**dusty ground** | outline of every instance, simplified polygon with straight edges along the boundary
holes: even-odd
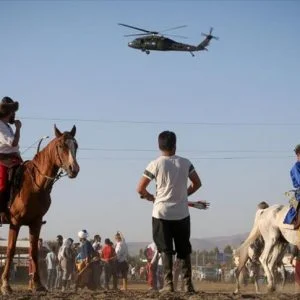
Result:
[[[105,299],[120,300],[126,299],[141,300],[148,299],[171,300],[192,300],[201,299],[214,300],[212,299],[221,300],[252,299],[258,300],[262,299],[271,300],[289,300],[300,299],[300,295],[295,294],[295,289],[293,284],[288,284],[282,292],[275,293],[270,295],[266,293],[265,287],[262,287],[262,294],[256,295],[254,291],[254,287],[251,285],[242,288],[242,294],[233,296],[234,284],[210,283],[196,283],[195,287],[198,291],[196,295],[191,295],[180,292],[161,294],[157,292],[148,292],[146,284],[129,284],[129,290],[125,292],[121,291],[101,291],[93,292],[86,290],[81,290],[76,293],[72,291],[64,292],[42,293],[36,293],[34,294],[26,291],[26,286],[12,286],[14,289],[14,293],[10,296],[2,296],[0,299],[29,300],[29,299],[48,300],[70,299],[75,300]]]

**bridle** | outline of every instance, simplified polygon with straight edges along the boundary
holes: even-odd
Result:
[[[39,175],[49,180],[50,181],[48,186],[46,182],[46,188],[50,187],[51,191],[53,184],[61,178],[67,176],[68,174],[65,170],[67,167],[63,161],[61,157],[62,149],[63,148],[62,144],[58,144],[55,146],[56,152],[55,150],[55,155],[57,158],[59,162],[59,170],[57,174],[53,177],[47,175],[42,173],[38,167],[34,162],[32,162],[35,170],[36,169],[38,171]],[[75,152],[77,148],[77,142],[75,138],[73,137],[68,137],[64,142],[65,145],[67,145],[66,141],[68,140],[72,140],[75,146]],[[31,176],[35,185],[39,188],[42,188],[35,182],[34,177],[32,173]],[[38,146],[38,150],[37,154],[39,152],[39,148]],[[40,142],[39,145],[40,147]]]

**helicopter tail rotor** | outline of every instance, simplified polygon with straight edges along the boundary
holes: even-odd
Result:
[[[204,33],[201,33],[201,35],[207,37],[208,39],[212,39],[219,40],[219,37],[212,35],[213,29],[213,27],[211,27],[209,33],[208,34]]]

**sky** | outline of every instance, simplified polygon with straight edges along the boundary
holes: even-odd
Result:
[[[75,238],[81,229],[87,229],[91,236],[98,233],[104,238],[112,238],[117,230],[121,230],[128,241],[151,241],[151,222],[152,204],[140,199],[136,192],[138,181],[149,162],[159,156],[157,137],[162,130],[172,130],[178,135],[177,154],[189,158],[200,175],[203,185],[189,200],[206,200],[212,204],[208,211],[191,209],[191,237],[199,238],[231,235],[250,231],[257,204],[263,200],[270,204],[287,203],[284,193],[292,188],[289,172],[295,160],[293,149],[300,141],[299,127],[300,49],[300,3],[296,1],[0,1],[0,92],[0,97],[9,96],[20,102],[18,116],[22,122],[21,150],[24,159],[32,159],[36,150],[36,144],[28,148],[44,135],[54,136],[54,123],[63,131],[70,130],[76,124],[79,150],[77,155],[81,170],[76,179],[63,178],[55,184],[52,194],[52,204],[45,218],[47,222],[40,235],[45,239],[54,239],[57,234]],[[182,25],[188,25],[171,33],[188,36],[186,40],[174,38],[178,41],[196,45],[204,38],[201,34],[213,26],[215,35],[221,39],[210,42],[209,51],[195,53],[195,58],[184,52],[152,52],[148,55],[126,45],[134,38],[123,35],[139,32],[116,25],[122,23],[157,31]],[[23,228],[19,237],[26,237],[29,229]],[[6,237],[7,227],[1,229],[0,236]],[[154,192],[154,183],[149,189]]]

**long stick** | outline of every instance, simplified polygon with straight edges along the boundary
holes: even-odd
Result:
[[[209,202],[198,200],[200,201],[188,201],[188,206],[191,207],[199,209],[203,209],[204,210],[209,208],[210,204]],[[142,196],[140,196],[141,199],[145,199],[148,200]]]

